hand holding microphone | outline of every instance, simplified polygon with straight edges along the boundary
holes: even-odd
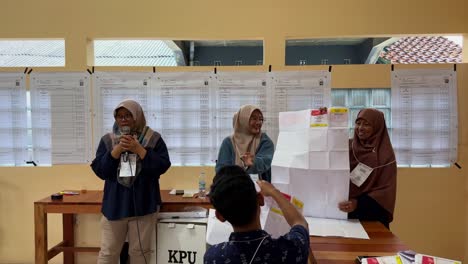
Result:
[[[146,155],[147,151],[146,150],[132,134],[131,131],[130,127],[126,126],[122,126],[120,129],[121,134],[119,140],[119,144],[116,144],[113,149],[111,153],[112,157],[115,159],[120,159],[120,157],[122,153],[126,154],[127,157],[129,152],[136,154],[141,158],[139,159],[144,159]]]
[[[136,152],[134,151],[137,145],[137,143],[133,136],[131,132],[131,128],[128,126],[122,126],[120,129],[121,134],[119,142],[119,144],[124,152],[126,153],[131,152]]]

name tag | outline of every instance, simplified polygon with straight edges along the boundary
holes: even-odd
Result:
[[[255,188],[257,193],[259,193],[261,190],[258,184],[257,183],[258,179],[259,181],[259,175],[257,174],[249,174],[251,179],[254,183]]]
[[[362,163],[359,163],[353,170],[350,175],[351,182],[357,186],[360,187],[367,179],[372,172],[373,170],[374,169]]]
[[[135,176],[136,170],[136,154],[125,153],[121,155],[120,162],[120,168],[119,177],[130,177]]]
[[[259,175],[257,174],[249,174],[251,179],[255,182],[259,180]]]

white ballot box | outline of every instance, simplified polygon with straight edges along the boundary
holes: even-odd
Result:
[[[157,224],[156,261],[152,260],[150,263],[164,264],[167,263],[188,263],[192,264],[197,263],[203,263],[203,257],[206,250],[206,228],[207,218],[180,218],[176,219],[160,219]]]

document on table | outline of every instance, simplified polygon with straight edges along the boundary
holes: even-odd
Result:
[[[305,217],[309,225],[309,234],[315,236],[332,236],[352,238],[369,239],[369,237],[359,220],[347,220],[329,219],[321,218]]]
[[[358,220],[343,220],[319,218],[306,217],[309,227],[309,234],[316,236],[329,236],[355,238],[365,239],[369,239],[368,235],[361,224]],[[227,222],[220,222],[215,215],[215,210],[210,209],[209,212],[207,228],[206,241],[208,244],[212,245],[228,241],[230,235],[233,230],[232,226]],[[274,237],[277,237],[283,235],[290,230],[289,228],[285,228],[286,223],[283,216],[275,213],[273,219],[271,216],[270,207],[264,206],[261,210],[260,222],[262,227]]]

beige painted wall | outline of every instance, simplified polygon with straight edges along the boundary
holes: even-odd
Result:
[[[241,1],[178,1],[144,0],[140,1],[108,0],[93,1],[89,0],[71,1],[49,0],[18,0],[14,1],[2,1],[1,7],[3,11],[0,17],[0,38],[65,38],[67,51],[66,70],[84,70],[87,66],[87,49],[90,39],[97,38],[233,39],[264,39],[265,64],[272,64],[273,69],[284,69],[285,38],[318,37],[365,36],[415,34],[452,34],[461,33],[468,34],[467,4],[465,0],[446,0],[443,5],[437,0],[406,0],[386,1],[376,0],[346,1],[303,0],[293,1],[273,0]],[[468,183],[467,178],[468,106],[462,102],[468,98],[468,64],[458,65],[459,127],[459,162],[464,169],[399,169],[396,217],[391,229],[413,250],[468,261],[467,206]],[[0,263],[33,263],[34,257],[33,202],[61,189],[101,189],[103,184],[91,171],[88,165],[56,166],[48,168],[0,168]],[[390,87],[389,65],[347,65],[333,67],[332,87]],[[162,188],[195,188],[197,176],[200,170],[205,170],[209,176],[213,174],[213,168],[183,167],[174,167],[160,179]],[[77,236],[80,245],[98,245],[99,239],[98,215],[84,215],[77,218]],[[59,216],[49,217],[49,246],[58,243],[61,233]],[[95,262],[95,254],[79,254],[78,263]],[[55,258],[53,263],[60,263],[60,259]],[[262,67],[245,68],[257,70]]]

